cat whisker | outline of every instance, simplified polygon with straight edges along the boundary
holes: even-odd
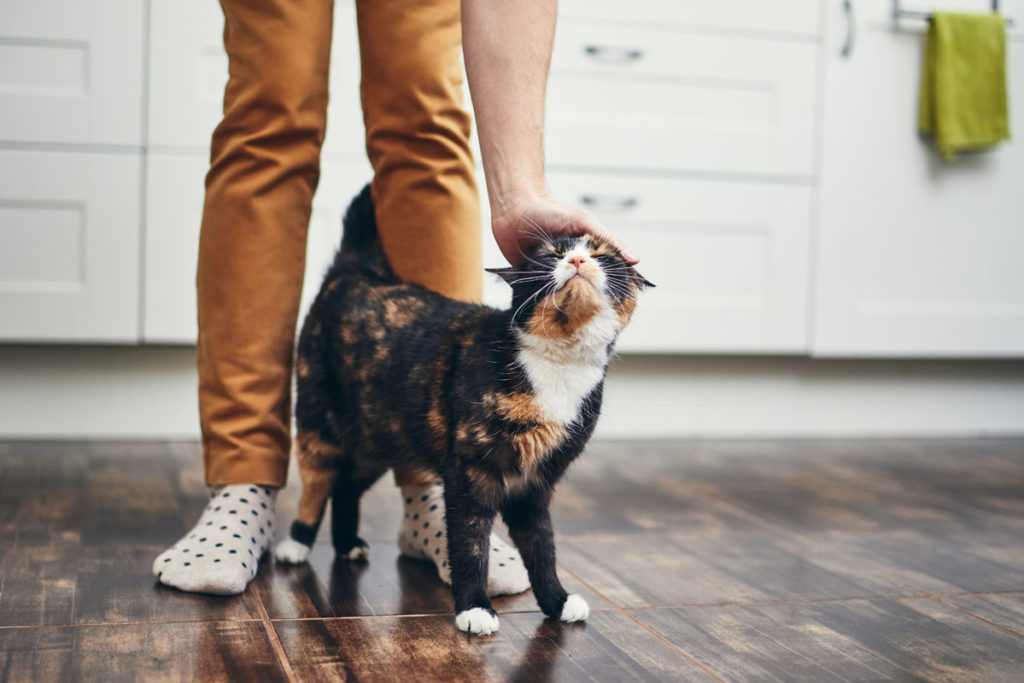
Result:
[[[515,321],[520,311],[528,304],[534,299],[544,292],[547,288],[554,284],[553,279],[552,282],[546,285],[525,300],[515,311],[512,316],[512,321]]]

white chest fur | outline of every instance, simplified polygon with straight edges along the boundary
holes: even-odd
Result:
[[[583,401],[602,379],[609,359],[609,345],[613,342],[618,331],[617,318],[608,307],[592,319],[571,339],[550,339],[526,333],[520,335],[521,344],[518,359],[528,378],[533,389],[536,403],[545,417],[566,427],[578,418]]]

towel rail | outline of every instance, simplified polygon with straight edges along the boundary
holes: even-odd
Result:
[[[902,18],[911,18],[922,19],[929,22],[932,18],[932,13],[914,10],[908,10],[901,7],[900,0],[893,0],[893,10],[892,15],[894,20],[898,20]],[[991,0],[991,11],[994,13],[999,13],[999,0]],[[1006,18],[1007,26],[1015,26],[1014,22],[1011,18]]]

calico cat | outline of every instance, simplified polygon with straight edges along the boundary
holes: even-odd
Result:
[[[282,561],[304,562],[316,535],[329,496],[332,500],[332,540],[338,558],[365,559],[367,544],[357,536],[359,498],[389,467],[412,466],[436,472],[443,480],[451,578],[458,629],[483,635],[497,630],[498,621],[486,591],[488,539],[495,515],[500,512],[524,561],[539,606],[547,616],[565,621],[585,620],[590,610],[580,595],[567,595],[556,574],[552,525],[548,510],[553,487],[590,438],[598,416],[606,367],[617,336],[630,319],[640,290],[650,285],[607,243],[592,237],[550,238],[531,251],[520,268],[490,269],[511,284],[514,299],[508,311],[455,301],[416,285],[403,284],[393,275],[378,241],[372,200],[366,187],[347,210],[341,247],[305,320],[297,350],[297,456],[303,488],[296,520],[276,553]]]

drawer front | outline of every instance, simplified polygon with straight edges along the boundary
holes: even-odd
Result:
[[[133,0],[79,0],[75,2],[52,0],[0,0],[0,141],[97,144],[139,146],[142,142],[143,3]]]
[[[186,155],[151,154],[148,161],[147,184],[144,316],[143,333],[145,342],[156,343],[194,344],[196,340],[195,273],[204,194],[203,180],[208,166],[206,158],[198,154]],[[320,189],[315,197],[308,239],[306,277],[303,295],[303,312],[319,288],[320,280],[340,241],[341,217],[350,200],[372,176],[368,162],[328,160],[322,166]]]
[[[807,297],[808,251],[811,215],[811,189],[804,187],[728,182],[688,181],[559,173],[550,173],[547,181],[554,196],[588,207],[640,257],[639,271],[657,286],[643,293],[634,318],[621,337],[618,350],[635,352],[798,353],[807,351]],[[502,303],[501,295],[507,300],[506,287],[492,281],[488,285],[489,302]],[[488,266],[501,263],[492,240],[486,240]]]
[[[140,155],[119,154],[0,151],[0,338],[4,341],[137,342],[138,336],[138,243]]]
[[[819,0],[778,0],[771,2],[760,0],[731,0],[727,2],[681,2],[677,0],[633,0],[627,3],[620,0],[560,0],[559,5],[559,18],[600,20],[626,24],[647,24],[659,26],[677,26],[702,29],[715,29],[816,38],[819,31]]]
[[[550,166],[695,171],[809,178],[813,173],[813,139],[817,44],[596,25],[565,20],[559,27],[548,90],[546,156]]]
[[[149,103],[149,144],[158,150],[170,148],[208,150],[212,133],[222,116],[224,88],[228,77],[228,59],[223,47],[223,16],[217,3],[204,0],[152,0],[150,23],[151,43]],[[323,152],[325,157],[363,153],[363,126],[359,98],[359,58],[354,3],[338,2],[335,8],[328,116],[329,124]]]

